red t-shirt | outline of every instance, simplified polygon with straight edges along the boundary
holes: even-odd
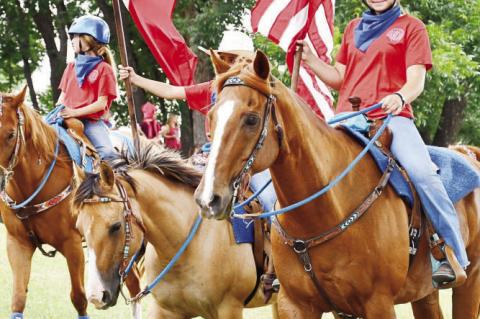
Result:
[[[206,116],[212,103],[212,93],[211,86],[212,82],[210,80],[209,82],[205,82],[185,87],[186,100],[188,105],[190,109],[198,111]]]
[[[358,96],[362,99],[361,109],[365,108],[381,101],[384,97],[401,89],[406,82],[406,71],[409,66],[416,65],[425,65],[428,71],[432,66],[432,58],[429,40],[425,26],[420,20],[406,14],[397,19],[387,30],[370,45],[365,53],[355,47],[354,36],[354,31],[361,18],[351,21],[345,31],[340,49],[335,60],[346,66],[344,80],[339,92],[338,104],[336,109],[337,113],[352,111],[351,103],[347,101],[349,97]],[[399,115],[413,119],[412,106],[408,103]],[[379,109],[367,114],[372,118],[381,118],[387,116],[383,110]]]
[[[116,86],[117,84],[114,72],[111,66],[102,60],[88,75],[80,89],[76,77],[74,63],[69,63],[64,72],[59,87],[64,94],[63,104],[68,107],[76,109],[87,106],[97,101],[100,96],[107,96],[108,100],[106,109],[96,113],[85,115],[80,118],[84,118],[97,120],[101,118],[109,109],[113,100],[116,98],[117,94]]]

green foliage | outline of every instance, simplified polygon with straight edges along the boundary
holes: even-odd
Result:
[[[465,99],[467,103],[463,125],[458,140],[474,144],[480,144],[480,78],[480,0],[402,0],[402,6],[411,14],[421,19],[427,25],[432,47],[434,67],[428,74],[424,93],[415,103],[415,112],[422,135],[431,138],[435,135],[445,100]],[[213,74],[208,57],[197,49],[199,45],[208,48],[216,48],[226,28],[242,29],[244,13],[254,5],[254,0],[243,1],[229,0],[178,0],[173,17],[174,23],[189,45],[197,54],[199,59],[197,79],[203,81],[213,78]],[[9,0],[0,0],[0,33],[2,37],[0,44],[0,91],[9,91],[24,81],[23,67],[19,39],[27,29],[30,48],[29,61],[32,67],[36,68],[46,51],[40,34],[33,23],[31,8],[17,7],[17,1]],[[34,6],[49,6],[52,10],[52,17],[55,28],[86,12],[101,15],[99,0],[42,0],[35,2]],[[165,75],[161,70],[130,19],[124,19],[125,31],[132,44],[138,73],[149,78],[166,81]],[[335,49],[339,46],[344,28],[352,18],[360,16],[366,8],[360,0],[351,1],[337,0],[336,5],[335,30]],[[256,47],[262,50],[270,57],[274,75],[283,81],[286,85],[290,85],[290,77],[285,64],[285,55],[282,50],[260,35],[255,35],[254,40]],[[188,109],[184,101],[169,103],[148,94],[147,100],[159,105],[161,111],[160,118],[164,121],[168,112],[181,112],[184,116],[188,116]],[[111,107],[121,124],[126,124],[128,113],[124,96]],[[40,95],[40,103],[44,112],[51,106],[51,90]],[[66,14],[57,16],[53,14],[61,4],[65,4]],[[116,40],[113,39],[111,46],[119,63]],[[18,17],[19,8],[26,14],[26,19],[23,23]],[[185,119],[184,124],[188,125],[189,119]],[[22,5],[27,2],[19,1]]]

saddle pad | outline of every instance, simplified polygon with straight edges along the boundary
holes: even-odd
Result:
[[[446,189],[448,195],[453,203],[457,202],[476,188],[480,187],[480,172],[476,169],[462,156],[456,152],[445,148],[431,146],[427,146],[429,152],[432,160],[436,164],[439,169],[438,173]],[[407,182],[396,167],[389,181],[390,185],[394,188],[398,195],[404,199],[412,208],[413,196]],[[388,163],[388,159],[378,147],[373,146],[369,152],[377,164],[380,170],[384,171]],[[342,125],[346,132],[355,139],[364,147],[369,141],[364,135],[346,126]]]
[[[57,124],[58,130],[57,132],[59,135],[60,140],[67,150],[71,159],[80,167],[82,167],[86,172],[93,173],[94,171],[94,160],[92,157],[85,155],[82,160],[82,152],[80,146],[75,139],[70,136],[65,128],[63,127],[64,121],[62,117],[57,114],[62,110],[63,106],[59,106],[46,115],[44,119],[46,123],[52,126]]]
[[[254,220],[250,219],[232,218],[231,222],[236,243],[238,244],[245,243],[254,243]],[[240,207],[234,210],[238,214],[244,214],[245,212],[244,207]]]

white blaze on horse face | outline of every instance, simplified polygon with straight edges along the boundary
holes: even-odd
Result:
[[[220,151],[222,145],[221,145],[226,125],[233,112],[235,104],[233,100],[228,100],[219,106],[217,112],[217,124],[215,128],[214,135],[214,139],[211,148],[209,158],[205,172],[204,177],[204,187],[202,193],[200,197],[202,202],[206,205],[210,202],[213,194],[214,181],[215,177],[214,174],[216,166],[217,160],[218,155]]]
[[[102,301],[103,293],[105,290],[101,281],[97,266],[96,265],[96,254],[92,248],[88,248],[88,272],[87,277],[88,275],[87,290],[87,300],[93,304],[94,304],[97,309],[104,306],[104,302]]]
[[[140,302],[133,302],[131,303],[132,317],[134,319],[142,319],[142,308]]]

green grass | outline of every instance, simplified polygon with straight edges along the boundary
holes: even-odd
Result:
[[[36,252],[33,259],[32,271],[26,308],[25,313],[25,317],[29,319],[59,319],[76,318],[76,312],[69,299],[70,285],[68,271],[64,257],[60,255],[54,258],[47,258]],[[0,318],[9,318],[12,283],[11,271],[8,262],[6,254],[6,232],[3,224],[0,225]],[[106,311],[96,310],[93,306],[89,306],[88,313],[92,319],[109,319],[113,318],[118,319],[130,319],[130,307],[126,306],[120,296],[117,306]],[[269,307],[245,310],[245,319],[266,319],[271,318],[271,312]],[[446,319],[451,318],[450,301],[451,291],[442,291],[442,306],[444,313]],[[396,307],[397,318],[402,319],[406,319],[413,318],[409,305],[401,305]],[[146,318],[148,304],[152,296],[148,296],[142,301],[144,309],[144,318]],[[323,317],[330,319],[330,314]]]

